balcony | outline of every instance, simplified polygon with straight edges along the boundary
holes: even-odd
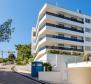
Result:
[[[50,12],[46,12],[46,14],[50,15],[61,18],[69,20],[80,23],[84,24],[83,18],[82,21],[78,20],[76,19],[78,18],[70,17],[72,18],[68,17],[64,16],[65,15],[51,13]]]
[[[84,42],[84,40],[73,38],[64,37],[57,35],[59,36],[55,35],[46,35],[46,37],[48,37],[60,39],[73,41],[80,42]]]
[[[40,21],[44,16],[44,15],[48,14],[47,15],[55,16],[56,17],[65,19],[76,22],[83,24],[84,24],[84,20],[83,19],[81,20],[76,19],[78,18],[73,17],[69,17],[65,16],[62,14],[55,14],[50,12],[46,12],[39,20]]]
[[[46,26],[50,26],[58,28],[65,29],[77,32],[84,33],[84,32],[83,28],[82,30],[78,30],[78,29],[74,27],[75,28],[71,27],[65,27],[65,25],[58,25],[54,24],[46,23]]]
[[[71,27],[65,27],[65,25],[59,25],[48,23],[44,24],[39,30],[40,32],[45,26],[49,26],[57,28],[64,29],[77,32],[81,33],[85,33],[84,32],[83,28],[82,30],[78,30],[78,29],[74,27],[75,28]]]
[[[51,46],[45,46],[49,49],[57,49],[66,50],[70,50],[83,52],[83,49],[79,49],[71,48],[63,47]]]
[[[52,46],[45,46],[41,48],[38,50],[38,52],[44,49],[49,49],[56,50],[56,49],[60,50],[64,50],[75,51],[83,52],[84,51],[83,48],[81,49],[70,48],[64,47]]]
[[[53,38],[66,40],[79,42],[84,42],[84,40],[79,39],[75,38],[71,38],[65,37],[54,35],[50,35],[46,34],[48,35],[44,35],[38,39],[38,43],[39,42],[44,38],[47,37]]]

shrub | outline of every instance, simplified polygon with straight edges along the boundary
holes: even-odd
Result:
[[[83,54],[83,53],[75,51],[71,52],[73,53],[66,51],[64,51],[60,50],[62,51],[53,50],[49,50],[48,53],[57,54],[65,55],[69,55],[82,56]],[[91,57],[91,54],[90,55]]]
[[[80,55],[81,57],[82,53],[78,52],[74,52],[76,51],[72,52],[72,55],[79,56]]]
[[[17,65],[24,65],[22,61],[17,61]]]
[[[3,59],[1,57],[0,59],[0,63],[3,63]]]
[[[57,54],[59,54],[59,51],[55,50],[49,50],[48,53]]]
[[[63,51],[63,54],[67,55],[71,55],[71,52]]]
[[[45,71],[52,71],[52,67],[51,64],[47,63],[44,63],[43,66],[45,67]]]

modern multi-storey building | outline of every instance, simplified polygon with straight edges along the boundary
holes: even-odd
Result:
[[[32,32],[32,53],[35,57],[35,61],[49,62],[53,65],[55,66],[55,63],[58,63],[56,62],[62,58],[59,57],[64,56],[66,60],[70,61],[70,59],[66,59],[67,57],[71,58],[75,58],[73,57],[78,56],[78,57],[82,56],[85,51],[89,53],[91,53],[91,17],[81,13],[81,11],[74,12],[60,7],[48,4],[45,4],[39,13],[37,23],[35,27],[33,27]]]

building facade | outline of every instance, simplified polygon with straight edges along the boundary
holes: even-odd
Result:
[[[73,58],[75,61],[75,56],[78,56],[78,58],[83,57],[83,52],[87,51],[85,52],[91,53],[91,17],[87,15],[80,13],[82,12],[78,10],[77,12],[72,11],[56,6],[49,4],[45,4],[39,13],[36,26],[32,28],[32,53],[34,57],[35,55],[35,61],[50,62],[54,67],[56,62],[57,64],[57,60],[62,59],[58,57],[64,56],[65,59],[63,60],[73,61],[69,59]]]

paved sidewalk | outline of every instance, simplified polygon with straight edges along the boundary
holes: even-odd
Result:
[[[31,74],[31,65],[27,64],[29,65],[15,65],[15,66],[14,70],[20,73],[24,73]]]
[[[25,68],[24,70],[20,70],[24,68],[18,69],[17,70],[14,66],[13,70],[14,72],[19,74],[29,79],[33,80],[42,84],[58,84],[60,83],[52,83],[44,81],[38,80],[38,78],[32,77],[30,72],[26,71],[25,72]],[[66,82],[62,83],[61,84],[69,84]],[[18,68],[19,68],[19,67],[18,66]],[[19,70],[21,71],[18,71]],[[26,72],[27,72],[27,73],[26,74]]]
[[[0,84],[42,84],[42,83],[35,81],[29,78],[25,77],[24,76],[19,74],[20,73],[16,73],[12,71],[15,65],[0,65]]]
[[[45,81],[38,80],[39,79],[31,76],[31,74],[25,74],[25,73],[18,73],[19,74],[29,79],[35,80],[33,80],[42,84],[50,84],[51,83],[45,82]],[[17,73],[17,72],[16,72]]]
[[[21,69],[16,69],[16,67],[13,67],[12,69],[14,72],[19,74],[29,79],[31,79],[42,84],[50,84],[50,83],[43,81],[37,79],[39,78],[32,77],[30,71],[28,74],[28,72],[23,70],[19,71],[17,71]],[[24,72],[23,73],[23,71],[24,71]],[[27,72],[27,73],[26,74],[26,72]]]

